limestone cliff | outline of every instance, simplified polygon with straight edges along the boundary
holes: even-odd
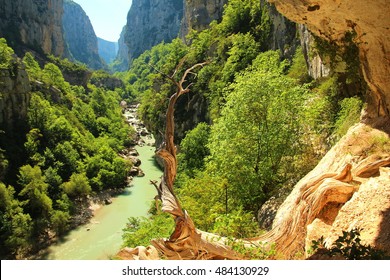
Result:
[[[269,2],[274,3],[279,11],[284,15],[294,21],[300,23],[307,25],[308,29],[315,34],[327,40],[334,42],[342,48],[346,33],[351,33],[355,35],[354,39],[359,49],[359,57],[363,74],[368,85],[371,91],[366,118],[374,122],[377,116],[389,117],[390,111],[390,79],[388,79],[390,72],[390,42],[388,39],[390,35],[390,18],[386,15],[390,14],[390,6],[388,0],[382,0],[371,2],[360,0],[353,1],[349,0],[344,1],[338,0],[320,0],[316,1],[310,0],[305,1],[293,0],[270,0]]]
[[[110,64],[116,58],[118,50],[118,43],[116,42],[112,42],[105,40],[101,38],[97,38],[98,40],[98,49],[100,57],[108,64]]]
[[[183,0],[133,0],[130,10],[127,17],[127,24],[124,39],[128,47],[129,55],[129,61],[137,57],[145,51],[163,41],[168,42],[177,37],[179,33],[181,21],[183,16]]]
[[[39,53],[49,54],[53,54],[57,56],[63,56],[66,52],[66,45],[63,38],[62,26],[63,0],[0,0],[0,37],[6,38],[10,46],[20,55],[27,50],[33,50]]]
[[[72,57],[78,61],[84,63],[92,69],[100,69],[105,67],[105,64],[99,55],[97,38],[92,25],[88,17],[80,5],[70,0],[64,0],[64,12],[62,21],[64,32],[64,37],[69,47]]]
[[[125,42],[126,26],[124,26],[120,35],[120,37],[118,43],[118,52],[115,61],[113,65],[113,70],[122,72],[123,71],[127,71],[129,68],[129,51],[127,46]]]
[[[11,63],[13,67],[0,69],[0,131],[4,131],[7,133],[20,126],[26,119],[28,106],[30,98],[30,84],[28,76],[24,66],[15,55]]]
[[[327,77],[330,73],[330,69],[329,65],[325,65],[320,55],[313,50],[313,43],[314,39],[311,33],[308,29],[306,25],[300,23],[298,31],[299,31],[302,49],[306,62],[308,70],[308,74],[315,79],[318,79],[323,77]]]
[[[339,236],[342,230],[348,231],[354,228],[361,228],[361,241],[390,253],[389,222],[390,181],[389,177],[390,157],[390,122],[389,118],[390,104],[390,51],[390,43],[388,39],[390,34],[389,1],[380,1],[370,2],[359,0],[320,0],[316,1],[280,0],[270,0],[282,14],[294,21],[306,25],[311,32],[342,49],[346,47],[347,36],[351,34],[360,54],[355,59],[360,61],[360,67],[369,88],[367,95],[367,106],[362,117],[363,123],[354,126],[327,154],[321,161],[318,166],[300,181],[279,209],[274,222],[272,231],[264,237],[258,239],[276,242],[278,248],[290,256],[308,246],[314,240],[324,235],[329,244]]]
[[[296,23],[292,22],[277,11],[274,5],[270,5],[266,0],[261,0],[262,5],[267,5],[268,12],[272,25],[271,34],[269,39],[267,48],[271,50],[280,50],[284,58],[291,58],[294,54],[297,47],[300,43],[299,38],[296,36],[297,32],[297,27]]]
[[[215,0],[211,1],[203,0],[184,0],[184,13],[180,33],[182,38],[184,39],[191,29],[195,30],[200,31],[208,27],[211,21],[215,20],[219,21],[222,17],[223,9],[224,5],[229,1],[225,0]]]

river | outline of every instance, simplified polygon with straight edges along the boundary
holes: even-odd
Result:
[[[122,244],[122,229],[125,227],[129,217],[137,217],[146,216],[154,197],[157,194],[155,188],[150,184],[150,180],[159,180],[163,172],[155,165],[154,157],[155,148],[144,144],[144,146],[135,146],[139,154],[139,158],[142,162],[141,167],[145,174],[145,177],[135,177],[129,187],[125,189],[124,193],[113,198],[111,204],[102,207],[96,211],[94,216],[89,223],[78,227],[77,229],[73,230],[60,241],[49,247],[48,253],[44,259],[61,260],[92,260],[109,259],[118,252]]]

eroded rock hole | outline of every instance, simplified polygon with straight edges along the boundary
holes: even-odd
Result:
[[[315,11],[320,9],[320,5],[316,4],[317,5],[312,5],[307,8],[308,11]]]

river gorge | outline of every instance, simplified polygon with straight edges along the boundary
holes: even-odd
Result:
[[[154,140],[152,136],[148,134],[147,136],[141,136],[140,144],[135,147],[139,154],[138,158],[141,162],[141,167],[145,176],[139,177],[134,177],[129,186],[125,188],[123,193],[111,199],[112,203],[101,207],[94,211],[94,215],[89,223],[80,226],[70,232],[55,244],[49,247],[47,255],[43,258],[55,260],[90,260],[109,259],[118,252],[122,244],[122,231],[130,217],[137,217],[146,216],[156,192],[155,188],[150,184],[150,180],[158,180],[163,173],[156,164],[154,159],[155,149],[153,145]],[[145,130],[136,117],[135,107],[126,110],[125,115],[130,125],[133,125],[139,134],[145,135]]]

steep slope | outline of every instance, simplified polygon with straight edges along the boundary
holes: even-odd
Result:
[[[0,37],[6,38],[10,46],[14,49],[17,54],[22,54],[27,50],[31,50],[43,54],[53,54],[57,56],[62,56],[66,54],[66,45],[63,38],[62,26],[63,0],[42,0],[38,1],[28,0],[0,0]]]
[[[211,21],[215,20],[219,21],[222,17],[223,7],[227,2],[227,0],[215,0],[211,1],[201,0],[184,0],[184,14],[180,32],[183,39],[188,34],[191,29],[200,31],[208,27]]]
[[[370,2],[361,0],[353,1],[333,1],[327,0],[313,1],[311,0],[302,2],[297,0],[282,1],[276,0],[269,1],[274,3],[279,11],[287,17],[296,22],[306,24],[311,32],[342,47],[347,33],[352,33],[354,36],[354,41],[357,45],[359,49],[359,57],[363,73],[366,81],[371,91],[367,117],[374,121],[377,115],[389,117],[390,107],[390,80],[388,79],[390,72],[390,42],[388,39],[390,35],[390,18],[386,16],[390,13],[390,8],[389,1],[385,0]]]
[[[101,38],[97,38],[98,40],[98,49],[100,57],[108,64],[110,63],[116,58],[118,50],[118,43],[116,42],[112,42],[105,40]]]
[[[120,35],[120,37],[118,43],[118,50],[113,67],[114,72],[115,71],[120,71],[120,72],[128,70],[129,66],[129,51],[127,46],[125,42],[125,38],[126,30],[127,26],[124,26]]]
[[[64,37],[69,47],[69,49],[74,59],[83,63],[93,69],[105,68],[105,64],[99,55],[97,38],[92,25],[88,17],[80,5],[70,0],[64,0],[64,12],[62,21],[64,32]]]
[[[129,57],[130,61],[155,45],[163,41],[168,42],[177,37],[179,33],[181,21],[183,16],[183,0],[134,0],[127,17],[127,24],[124,39],[128,47]]]
[[[14,67],[14,71],[10,71],[9,69],[5,68],[0,69],[0,131],[4,131],[9,133],[13,131],[13,129],[22,127],[27,115],[27,110],[30,99],[30,84],[27,73],[24,66],[18,58],[14,58],[11,65]]]

